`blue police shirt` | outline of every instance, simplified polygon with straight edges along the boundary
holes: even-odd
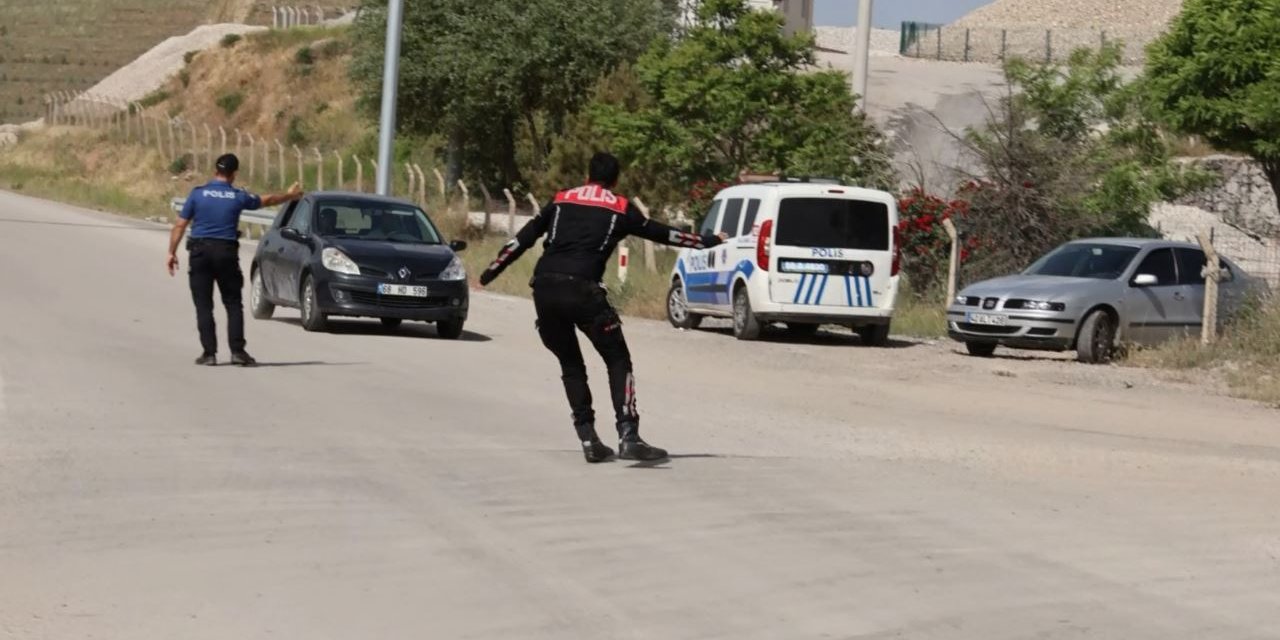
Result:
[[[234,240],[238,238],[238,225],[241,213],[246,210],[256,210],[262,207],[261,198],[220,180],[214,180],[206,184],[195,188],[188,197],[180,214],[181,219],[193,220],[190,232],[190,238],[200,238]]]

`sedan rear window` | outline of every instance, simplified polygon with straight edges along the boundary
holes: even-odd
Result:
[[[888,251],[890,242],[889,210],[885,203],[856,200],[825,198],[786,198],[780,201],[776,244],[786,246],[816,248],[835,248],[861,250]]]
[[[1034,275],[1102,279],[1114,279],[1119,278],[1139,251],[1136,247],[1102,244],[1073,243],[1061,246],[1043,257],[1026,270],[1025,274]]]

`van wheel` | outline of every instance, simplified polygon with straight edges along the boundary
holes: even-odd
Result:
[[[965,344],[967,351],[971,356],[988,358],[993,356],[997,347],[996,343],[967,342]]]
[[[252,272],[250,287],[250,308],[252,317],[256,319],[270,319],[274,313],[275,305],[268,300],[265,290],[265,286],[259,269],[255,268]]]
[[[751,308],[749,296],[746,287],[740,287],[735,291],[733,305],[733,330],[736,338],[749,341],[759,339],[762,331],[761,324]]]
[[[1092,364],[1104,364],[1110,362],[1115,352],[1115,344],[1116,329],[1115,324],[1110,315],[1102,309],[1098,309],[1089,314],[1082,324],[1077,339],[1077,358],[1080,362]]]
[[[682,281],[674,280],[670,288],[667,299],[667,314],[670,324],[677,329],[693,330],[699,327],[703,317],[690,311],[687,298]]]
[[[857,332],[861,340],[865,346],[880,347],[884,347],[888,345],[890,333],[890,324],[882,324],[880,325],[871,325],[860,327]]]

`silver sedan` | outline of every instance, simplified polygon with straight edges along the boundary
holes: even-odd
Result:
[[[948,308],[949,336],[965,344],[971,355],[991,356],[998,346],[1026,349],[1063,351],[1075,350],[1080,361],[1094,363],[1109,362],[1117,344],[1153,345],[1179,336],[1197,335],[1201,329],[1205,296],[1203,269],[1207,258],[1197,245],[1159,240],[1107,238],[1068,242],[1047,254],[1022,273],[980,282],[963,289]],[[1219,312],[1224,318],[1237,310],[1251,294],[1264,291],[1266,285],[1223,258]]]

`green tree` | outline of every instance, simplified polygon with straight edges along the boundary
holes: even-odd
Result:
[[[640,54],[654,38],[669,31],[674,17],[674,0],[485,0],[424,0],[405,4],[399,100],[400,127],[407,132],[424,135],[441,134],[448,139],[450,178],[458,176],[463,161],[484,180],[512,185],[523,183],[523,173],[517,161],[517,142],[522,129],[531,137],[534,166],[544,164],[555,137],[563,132],[566,120],[590,97],[590,89],[601,75]],[[358,43],[351,75],[362,91],[362,103],[368,113],[375,113],[380,102],[386,10],[386,0],[368,0],[356,25],[354,42]]]
[[[1142,81],[1125,81],[1120,72],[1122,50],[1117,43],[1096,51],[1085,49],[1075,51],[1065,65],[1010,60],[1004,67],[1008,91],[992,108],[988,123],[958,136],[972,162],[960,172],[970,179],[960,190],[962,196],[971,200],[971,211],[963,228],[979,242],[970,276],[979,277],[1009,272],[1026,266],[1034,259],[1062,242],[1088,235],[1151,235],[1146,219],[1153,203],[1171,199],[1207,183],[1208,177],[1173,162],[1168,145],[1144,110]]]
[[[639,109],[631,105],[601,105],[594,111],[599,127],[610,135],[619,153],[644,171],[675,184],[691,185],[701,180],[726,181],[735,179],[743,171],[822,175],[871,186],[887,186],[892,183],[892,173],[878,133],[862,114],[855,114],[855,101],[844,73],[815,70],[814,42],[811,35],[785,35],[780,14],[750,9],[744,0],[704,0],[699,6],[696,22],[680,40],[659,40],[636,64],[637,77],[650,98]]]
[[[1276,194],[1280,194],[1280,12],[1274,0],[1188,0],[1168,32],[1149,47],[1146,71],[1148,94],[1164,122],[1180,132],[1201,136],[1218,148],[1248,154],[1260,163]]]

